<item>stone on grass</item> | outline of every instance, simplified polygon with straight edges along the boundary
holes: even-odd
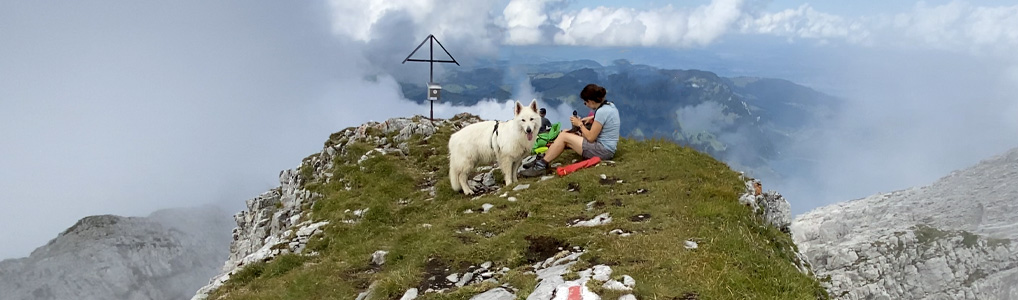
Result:
[[[628,287],[631,288],[635,287],[636,282],[634,278],[628,275],[623,275],[623,284]]]
[[[418,297],[418,289],[416,288],[412,288],[408,290],[407,290],[400,300],[412,300]]]
[[[379,250],[373,253],[370,261],[376,265],[383,265],[385,262],[385,257],[389,251]]]
[[[597,265],[593,267],[593,279],[601,281],[608,281],[612,273],[611,267],[604,265]]]
[[[590,227],[602,225],[610,223],[612,219],[609,213],[603,213],[589,220],[579,221],[569,226],[572,227]]]
[[[516,295],[508,291],[505,288],[499,287],[487,291],[483,293],[474,296],[469,299],[471,300],[512,300],[516,299]]]
[[[628,291],[632,289],[626,286],[622,283],[612,279],[613,280],[609,280],[602,285],[603,288],[610,290],[623,291]]]

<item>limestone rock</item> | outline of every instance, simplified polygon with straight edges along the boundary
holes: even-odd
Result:
[[[400,300],[413,300],[417,298],[418,294],[418,289],[416,288],[412,288],[408,290],[407,290],[401,298]]]
[[[147,217],[125,217],[106,215],[85,217],[44,246],[37,248],[26,258],[3,260],[0,265],[0,298],[7,299],[187,299],[211,276],[215,275],[227,254],[231,224],[229,215],[217,208],[207,207],[160,210]]]
[[[380,250],[373,252],[371,259],[371,262],[376,265],[383,265],[385,262],[385,257],[388,253],[388,251]]]
[[[471,300],[512,300],[516,299],[516,295],[502,287],[498,287],[500,288],[495,288],[474,296],[469,299]]]
[[[609,213],[603,213],[589,220],[576,220],[568,226],[572,227],[591,227],[598,226],[610,223],[612,219]]]
[[[825,206],[797,217],[791,227],[795,241],[806,255],[817,274],[835,297],[848,299],[1018,299],[1018,220],[1018,180],[1018,149],[1014,149],[961,171],[956,171],[928,186],[874,195],[866,198]]]

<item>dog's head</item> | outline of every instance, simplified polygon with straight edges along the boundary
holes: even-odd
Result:
[[[514,108],[515,116],[514,118],[519,125],[522,132],[526,134],[528,141],[534,141],[537,133],[541,125],[542,119],[538,111],[536,99],[533,99],[529,106],[524,106],[518,101],[515,102],[515,110]]]

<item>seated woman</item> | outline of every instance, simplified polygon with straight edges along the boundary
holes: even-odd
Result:
[[[549,146],[543,157],[539,157],[530,168],[520,172],[521,176],[530,177],[541,176],[547,172],[550,162],[559,156],[568,147],[580,154],[585,158],[599,157],[604,160],[613,158],[620,135],[620,121],[618,109],[612,103],[605,101],[606,89],[595,84],[589,84],[580,92],[580,98],[584,100],[584,105],[594,110],[594,116],[582,118],[573,115],[570,120],[574,127],[579,127],[579,132],[575,134],[561,133]],[[593,122],[589,129],[582,123]]]

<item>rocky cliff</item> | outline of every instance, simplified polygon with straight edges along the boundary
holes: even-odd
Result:
[[[216,207],[204,207],[188,209],[171,209],[158,211],[147,217],[125,217],[110,215],[90,216],[82,219],[45,245],[35,250],[26,258],[3,260],[0,265],[0,299],[186,299],[212,275],[228,253],[230,224],[228,216]]]
[[[822,277],[833,296],[845,299],[1018,299],[1018,221],[1018,148],[983,161],[972,167],[952,173],[928,186],[875,195],[862,199],[822,207],[797,217],[792,226],[795,241],[808,257],[818,275]]]
[[[378,299],[562,299],[575,296],[583,299],[660,297],[686,299],[741,299],[748,296],[800,299],[826,298],[826,294],[810,273],[788,236],[788,203],[775,192],[764,193],[723,164],[702,153],[664,141],[621,141],[617,158],[561,178],[553,175],[528,179],[512,186],[501,186],[499,170],[480,165],[471,185],[482,194],[469,198],[451,190],[447,178],[447,139],[453,131],[480,120],[475,116],[461,115],[432,123],[422,117],[396,118],[349,128],[329,136],[322,151],[305,158],[297,168],[280,172],[280,186],[248,201],[248,209],[235,215],[236,222],[230,256],[221,273],[197,293],[194,299],[269,298],[304,299],[335,298]],[[562,162],[576,161],[577,156],[565,155]]]
[[[435,131],[435,126],[419,119],[395,118],[382,123],[371,122],[355,128],[349,128],[332,135],[321,152],[305,158],[297,169],[284,170],[279,173],[279,187],[246,201],[247,209],[234,215],[237,226],[233,230],[233,234],[229,257],[224,264],[220,273],[212,279],[194,295],[193,299],[206,299],[208,294],[221,286],[247,264],[268,261],[281,254],[302,253],[311,235],[321,232],[320,228],[330,221],[310,222],[310,208],[322,195],[303,188],[306,180],[316,180],[327,184],[336,175],[332,173],[335,156],[348,153],[345,145],[360,142],[379,146],[373,151],[362,155],[361,162],[372,154],[405,153],[409,151],[407,141],[412,135],[432,135]],[[352,212],[355,219],[363,216],[367,209]],[[378,135],[392,134],[391,140]],[[305,255],[315,256],[317,252],[309,252]],[[474,117],[467,122],[480,120]]]

